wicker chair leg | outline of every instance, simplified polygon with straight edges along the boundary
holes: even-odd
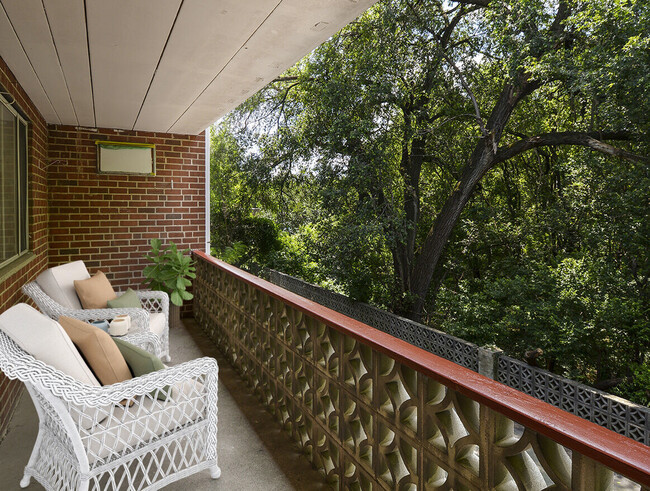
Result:
[[[27,465],[25,468],[24,475],[20,482],[20,487],[25,488],[29,486],[31,478],[31,475],[28,470],[34,467],[36,463],[42,442],[43,438],[43,434],[42,429],[39,424],[39,432]],[[37,407],[37,412],[39,415],[39,421],[41,418],[40,407]],[[28,384],[27,388],[30,390],[30,386]]]
[[[221,470],[218,465],[214,465],[209,468],[211,477],[212,479],[216,479],[220,477],[221,473]]]

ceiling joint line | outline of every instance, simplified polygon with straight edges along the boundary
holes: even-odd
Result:
[[[143,98],[142,102],[135,120],[131,129],[134,130],[150,91],[154,80],[160,65],[163,58],[169,42],[173,31],[178,19],[185,0],[181,0],[175,17],[162,50],[158,61],[153,73],[146,92]]]
[[[41,0],[43,10],[52,42],[56,55],[57,59],[57,63],[59,67],[65,84],[68,97],[71,106],[75,117],[76,125],[79,126],[79,120],[67,80],[66,76],[61,63],[61,60],[52,30],[51,25],[44,2],[44,0]]]
[[[84,0],[83,3],[84,16],[85,26],[85,30],[87,50],[89,71],[90,84],[92,104],[93,118],[94,124],[97,128],[96,104],[95,100],[94,87],[91,55],[89,38],[88,25],[87,0]]]
[[[238,54],[243,50],[246,45],[279,7],[283,0],[279,0],[277,4],[261,22],[233,55],[229,59],[210,82],[206,86],[179,116],[167,130],[168,134],[171,130],[188,111],[214,82],[229,65]]]
[[[22,42],[9,15],[6,10],[6,9],[1,0],[0,0],[0,4],[9,23],[16,39],[20,45],[24,55],[28,62],[38,82],[58,121],[61,125],[61,119],[44,86],[34,67],[32,62],[28,55]]]

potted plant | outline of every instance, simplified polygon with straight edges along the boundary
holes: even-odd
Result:
[[[186,289],[191,286],[191,280],[196,278],[194,263],[189,254],[190,250],[180,251],[174,242],[170,242],[168,246],[161,247],[162,243],[160,239],[151,239],[151,250],[146,257],[151,263],[144,268],[145,284],[152,289],[164,291],[169,294],[171,302],[170,307],[170,327],[177,327],[180,323],[180,308],[184,300],[191,300],[194,296]]]

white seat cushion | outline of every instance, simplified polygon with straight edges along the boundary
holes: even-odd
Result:
[[[112,414],[102,413],[102,409],[97,410],[99,419],[103,419],[102,423],[96,425],[90,430],[89,435],[82,435],[82,442],[88,453],[89,460],[91,464],[98,459],[104,459],[110,455],[122,453],[126,448],[133,449],[143,442],[149,442],[164,434],[184,426],[189,423],[205,418],[205,401],[204,386],[193,379],[173,384],[171,395],[165,402],[148,396],[140,396],[136,403],[131,406],[113,406]]]
[[[150,323],[149,327],[151,332],[155,334],[159,337],[162,337],[164,331],[166,326],[166,319],[164,313],[150,313]]]
[[[50,268],[42,273],[36,278],[36,282],[46,294],[62,306],[72,309],[83,309],[76,292],[74,285],[74,280],[84,280],[90,278],[90,276],[83,261],[80,260]]]
[[[0,315],[0,328],[15,341],[18,346],[35,358],[53,367],[87,385],[99,386],[99,383],[60,324],[42,314],[27,304],[22,303],[12,307]]]

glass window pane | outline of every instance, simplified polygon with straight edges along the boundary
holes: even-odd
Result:
[[[19,124],[19,139],[18,143],[19,161],[19,176],[20,192],[19,197],[20,201],[19,212],[18,216],[20,220],[19,247],[19,251],[22,252],[28,249],[28,211],[27,164],[27,129],[26,124],[21,121]]]
[[[18,212],[17,165],[16,118],[5,106],[0,104],[0,193],[0,263],[18,254],[18,222],[17,218]]]

